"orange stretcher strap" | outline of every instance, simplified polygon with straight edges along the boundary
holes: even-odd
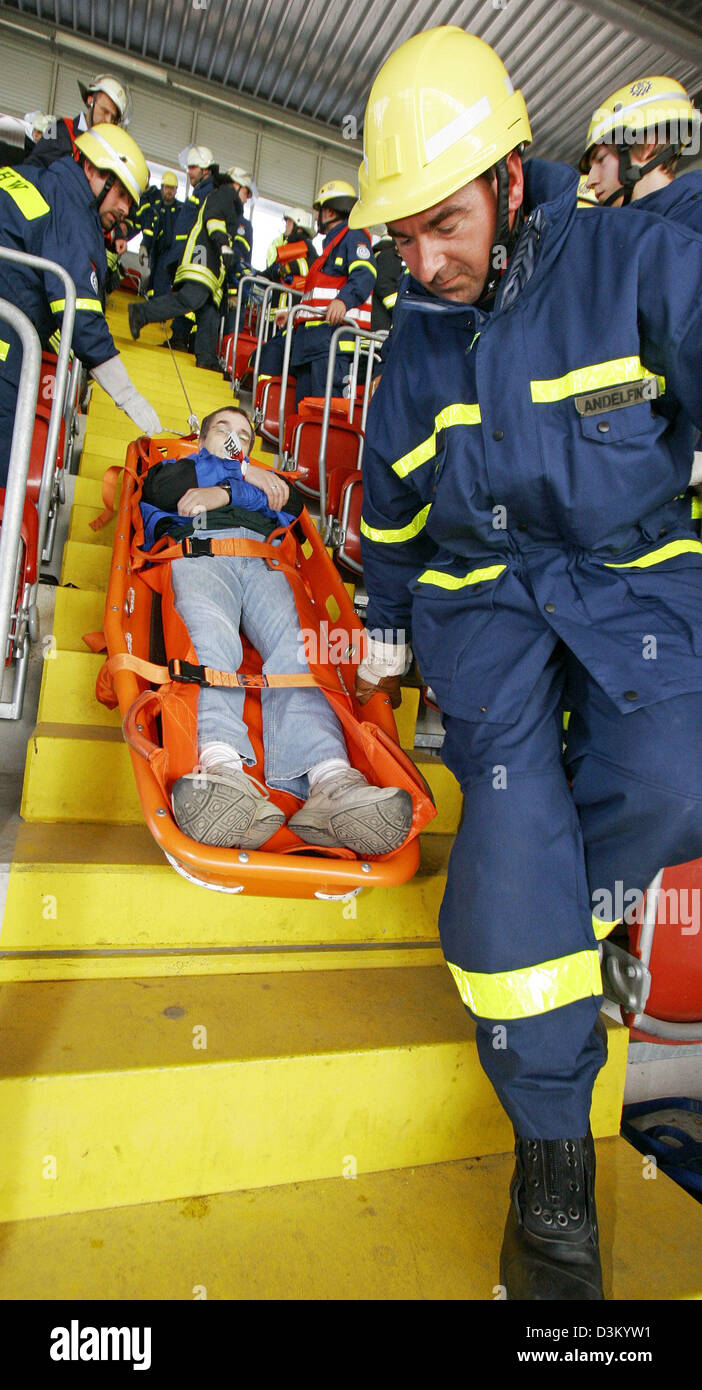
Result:
[[[193,535],[184,538],[183,542],[167,544],[161,549],[155,547],[148,552],[134,546],[134,554],[142,563],[154,563],[184,558],[218,556],[260,558],[272,561],[279,566],[284,551],[281,545],[273,545],[264,540],[258,541],[238,537],[204,538]],[[286,535],[282,527],[280,531],[272,534]]]
[[[105,665],[112,676],[119,671],[128,670],[156,685],[163,685],[172,681],[185,684],[195,684],[202,687],[218,687],[255,689],[311,686],[338,691],[338,686],[325,686],[310,672],[265,675],[227,672],[195,664],[176,658],[170,659],[167,666],[160,666],[127,653],[119,653],[109,657]]]
[[[98,517],[90,521],[89,526],[95,531],[99,531],[114,518],[114,501],[118,483],[121,475],[124,470],[123,466],[112,465],[105,472],[102,482],[102,498],[104,505],[104,510]]]

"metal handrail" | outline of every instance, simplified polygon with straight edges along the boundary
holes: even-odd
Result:
[[[9,323],[20,339],[22,346],[22,369],[18,389],[2,524],[0,531],[0,672],[4,666],[10,630],[21,541],[21,528],[29,467],[40,376],[42,351],[39,336],[26,315],[9,301],[0,298],[0,319]]]
[[[37,504],[38,520],[38,556],[40,560],[44,552],[53,487],[53,477],[61,422],[67,390],[68,372],[75,317],[76,295],[75,283],[64,267],[51,260],[6,248],[0,246],[0,259],[11,261],[55,274],[63,282],[65,293],[65,304],[63,312],[54,391],[49,419],[39,496]]]
[[[280,464],[284,464],[285,402],[289,372],[293,333],[296,318],[303,315],[309,318],[323,321],[324,316],[321,314],[319,305],[315,306],[308,301],[293,306],[288,313],[288,318],[286,327],[280,390],[278,425],[278,459]]]
[[[262,346],[268,331],[268,310],[273,293],[282,293],[291,298],[302,293],[287,287],[278,285],[264,276],[255,274],[241,276],[238,287],[232,348],[232,391],[236,391],[238,380],[234,375],[238,339],[241,328],[241,315],[245,296],[242,289],[246,285],[259,285],[264,287],[264,294],[260,312],[257,333],[257,343],[254,370],[253,394],[255,398],[255,393]]]
[[[353,421],[359,353],[363,342],[369,343],[369,351],[361,414],[361,436],[359,444],[358,465],[360,470],[362,460],[365,427],[372,383],[372,371],[377,345],[381,345],[387,337],[387,331],[375,332],[360,329],[354,321],[345,318],[332,334],[329,349],[318,460],[320,499],[320,514],[319,529],[322,536],[326,535],[327,526],[326,503],[326,460],[335,362],[338,343],[343,334],[347,339],[350,333],[355,339],[353,364],[349,387],[349,422]]]

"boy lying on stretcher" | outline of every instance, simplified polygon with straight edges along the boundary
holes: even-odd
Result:
[[[341,725],[322,691],[312,686],[261,690],[266,783],[307,801],[289,820],[289,828],[304,842],[325,847],[344,846],[364,856],[388,853],[403,844],[412,824],[412,801],[406,790],[372,786],[349,762]],[[196,530],[199,537],[234,536],[263,541],[277,528],[288,525],[302,509],[302,502],[281,478],[247,462],[254,438],[253,427],[244,411],[226,407],[207,416],[202,425],[197,454],[151,467],[146,477],[140,503],[148,549],[164,534],[179,540]],[[262,558],[217,555],[175,559],[171,564],[175,604],[188,629],[199,663],[216,669],[237,671],[242,661],[241,629],[262,657],[264,674],[298,674],[307,668],[300,662],[301,636],[293,594],[284,575],[270,568]],[[285,821],[284,813],[270,800],[268,789],[242,770],[256,761],[243,717],[244,688],[204,688],[200,692],[198,707],[199,767],[173,784],[173,811],[180,829],[191,838],[210,845],[256,849],[266,843]],[[238,444],[242,458],[230,456]]]

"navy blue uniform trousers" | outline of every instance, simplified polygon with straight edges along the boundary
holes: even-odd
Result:
[[[444,760],[458,779],[465,798],[462,822],[454,844],[439,925],[445,959],[466,972],[508,972],[593,949],[592,902],[630,903],[633,890],[643,893],[660,868],[702,856],[702,693],[680,695],[622,715],[565,645],[557,644],[516,724],[478,724],[445,715]],[[581,1137],[587,1132],[593,1083],[606,1055],[597,1020],[602,998],[596,994],[540,1013],[537,982],[533,1017],[504,1020],[475,1017],[480,1059],[519,1135],[545,1138]],[[563,706],[570,708],[566,754],[563,750]]]

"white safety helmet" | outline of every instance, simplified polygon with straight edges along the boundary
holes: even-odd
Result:
[[[179,159],[180,167],[187,172],[188,166],[195,166],[204,169],[210,168],[214,165],[215,161],[213,153],[208,147],[193,145],[185,148],[179,155]]]
[[[286,208],[283,215],[285,219],[291,219],[296,226],[302,226],[306,231],[313,231],[313,220],[311,214],[300,207],[294,207],[292,208]]]
[[[239,166],[233,166],[226,171],[228,175],[234,183],[246,187],[249,191],[252,200],[258,196],[258,191],[252,174]]]
[[[116,78],[108,74],[98,74],[87,85],[79,81],[78,85],[83,101],[87,106],[88,97],[102,91],[114,102],[119,114],[118,124],[126,127],[130,122],[132,111],[131,97],[128,89]]]
[[[46,133],[47,129],[56,118],[37,110],[26,114],[24,118],[27,128],[28,134],[32,135],[35,130],[39,130],[42,136]]]

